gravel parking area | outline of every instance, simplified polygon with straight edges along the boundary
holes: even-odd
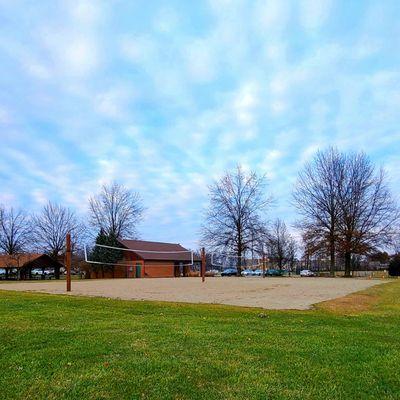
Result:
[[[171,278],[149,279],[113,279],[73,281],[71,295],[96,296],[134,300],[151,300],[177,302],[223,304],[250,307],[258,307],[268,309],[308,309],[315,303],[340,297],[385,282],[380,280],[333,278],[300,278],[296,277],[258,278],[217,277],[207,278],[203,284],[200,278]],[[42,292],[56,294],[66,294],[65,281],[29,282],[25,281],[0,284],[0,289],[9,290]]]

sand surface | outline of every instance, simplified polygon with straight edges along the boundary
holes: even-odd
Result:
[[[240,278],[234,277],[207,278],[203,284],[200,278],[169,278],[147,279],[114,279],[73,281],[71,295],[96,296],[134,300],[152,300],[178,302],[222,304],[270,309],[308,309],[315,303],[340,297],[385,282],[380,280],[329,278],[269,277],[265,278],[257,277]],[[29,291],[62,294],[66,293],[66,281],[42,281],[30,282],[9,282],[0,284],[0,289],[6,290]]]

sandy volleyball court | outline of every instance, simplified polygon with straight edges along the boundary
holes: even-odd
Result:
[[[131,279],[84,280],[72,282],[72,295],[95,296],[117,298],[131,300],[151,300],[177,302],[222,304],[270,309],[308,309],[315,303],[340,297],[385,282],[378,280],[331,278],[225,278],[218,277],[214,278],[207,278],[203,284],[200,278]],[[42,292],[57,294],[65,294],[65,281],[47,281],[45,282],[20,282],[0,284],[0,289],[9,290]]]

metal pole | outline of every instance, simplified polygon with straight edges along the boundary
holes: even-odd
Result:
[[[206,263],[205,248],[203,247],[201,251],[201,272],[202,282],[206,281],[205,280]]]
[[[66,251],[65,258],[66,270],[67,274],[66,279],[67,292],[71,292],[71,240],[70,233],[67,233],[66,238]]]

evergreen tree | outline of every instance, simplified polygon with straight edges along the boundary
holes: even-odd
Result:
[[[96,272],[100,269],[104,277],[104,270],[110,270],[114,273],[114,265],[123,258],[123,251],[98,246],[94,246],[91,255],[91,259],[94,261],[100,262],[105,264],[93,264]],[[112,233],[108,234],[101,228],[96,238],[96,244],[101,245],[115,247],[122,247],[118,240],[116,236]]]

